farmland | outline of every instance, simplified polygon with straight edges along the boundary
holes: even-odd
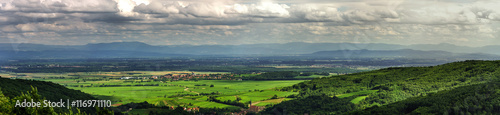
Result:
[[[430,67],[411,67],[389,68],[373,71],[357,73],[320,71],[278,71],[246,72],[242,73],[232,72],[194,71],[189,70],[181,71],[88,71],[71,72],[68,70],[64,72],[21,72],[9,71],[4,69],[0,70],[0,75],[6,79],[19,79],[14,81],[22,82],[23,86],[18,88],[28,89],[31,82],[47,83],[53,85],[43,85],[62,87],[57,89],[72,89],[76,92],[88,94],[91,98],[112,101],[111,111],[120,114],[151,114],[195,113],[210,114],[218,113],[235,114],[245,114],[251,112],[257,112],[257,114],[272,114],[276,112],[323,114],[337,114],[366,109],[372,109],[377,106],[381,107],[416,97],[431,96],[435,93],[459,87],[485,83],[492,80],[497,80],[494,76],[498,76],[498,61],[465,61]],[[5,86],[1,88],[9,95],[23,93],[10,90]],[[292,68],[297,70],[298,66],[288,66]],[[485,109],[486,113],[491,109]],[[42,68],[45,66],[34,66]],[[406,109],[412,111],[411,107]],[[480,94],[485,92],[472,93]],[[404,103],[414,103],[410,101]]]
[[[109,99],[116,104],[120,104],[134,102],[141,102],[145,101],[157,105],[167,105],[171,106],[182,105],[189,105],[190,102],[193,106],[206,107],[233,107],[212,102],[207,102],[207,96],[199,96],[196,94],[205,93],[216,93],[221,100],[236,100],[236,96],[242,98],[241,102],[246,102],[251,101],[255,102],[262,101],[269,99],[275,94],[282,98],[292,94],[296,94],[296,92],[283,92],[274,90],[275,87],[281,87],[288,86],[304,81],[302,80],[272,81],[237,81],[215,80],[201,80],[199,81],[182,81],[162,83],[162,86],[139,86],[117,87],[68,87],[70,88],[79,90],[105,99]],[[201,83],[214,85],[214,87],[206,86],[194,86]]]
[[[189,112],[189,109],[209,114],[215,112],[219,113],[240,112],[257,112],[261,111],[266,107],[270,107],[286,101],[296,100],[300,92],[296,90],[284,91],[282,89],[311,79],[348,74],[367,70],[357,69],[362,66],[338,66],[333,67],[327,66],[315,66],[299,64],[298,65],[280,64],[236,65],[213,64],[218,63],[219,59],[212,61],[202,61],[207,65],[195,65],[198,64],[187,60],[180,60],[182,63],[176,60],[167,61],[163,63],[169,63],[173,67],[160,65],[153,61],[147,60],[138,60],[142,63],[136,62],[131,62],[126,60],[104,61],[96,60],[96,62],[72,62],[71,60],[59,62],[37,62],[23,61],[23,63],[14,63],[1,66],[0,75],[5,78],[16,79],[26,79],[53,82],[61,85],[67,88],[81,91],[101,100],[111,100],[113,108],[115,112],[131,114],[147,114],[154,110],[162,110],[165,114],[174,110],[174,108],[183,107],[188,109],[174,112]],[[356,103],[361,101],[367,98],[362,96],[369,92],[351,92],[351,94],[344,95],[344,97],[352,96],[353,98],[345,98]],[[134,108],[140,102],[143,108]]]
[[[299,93],[291,92],[277,91],[276,89],[289,86],[306,80],[270,80],[262,81],[242,80],[242,76],[252,77],[260,74],[245,74],[237,75],[226,72],[208,72],[186,71],[122,71],[120,72],[80,72],[58,73],[13,73],[3,72],[2,75],[12,77],[19,79],[32,79],[57,83],[72,89],[78,90],[90,94],[99,99],[111,100],[114,106],[135,102],[133,103],[147,102],[156,106],[177,106],[207,108],[226,108],[236,110],[250,104],[258,106],[263,106],[280,103],[281,101],[293,99],[285,97]],[[296,76],[306,78],[324,77],[321,75],[313,75],[309,76]],[[209,97],[214,97],[217,101],[210,101]],[[239,103],[245,106],[235,106]],[[276,94],[277,98],[271,100]]]

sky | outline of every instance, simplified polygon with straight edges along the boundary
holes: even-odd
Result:
[[[500,45],[500,1],[496,0],[185,0],[181,1],[161,0],[0,0],[0,43],[29,43],[59,45],[82,45],[90,43],[124,42],[135,41],[142,42],[153,45],[226,45],[272,43],[304,42],[311,43],[337,43],[341,42],[360,43],[381,43],[406,45],[415,44],[430,44],[447,43],[465,46],[471,46]]]

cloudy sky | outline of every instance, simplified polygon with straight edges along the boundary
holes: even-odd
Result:
[[[500,1],[494,0],[273,0],[186,0],[182,1],[160,0],[0,0],[0,43],[29,43],[67,45],[81,45],[91,43],[134,41],[144,42],[153,45],[176,45],[189,44],[193,45],[214,44],[245,44],[268,43],[306,42],[314,43],[335,42],[410,44],[427,44],[448,43],[469,46],[500,45]]]

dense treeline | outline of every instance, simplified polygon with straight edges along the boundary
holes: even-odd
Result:
[[[299,72],[289,71],[280,71],[276,72],[269,72],[263,73],[259,75],[248,77],[243,78],[243,79],[248,80],[280,80],[291,79],[295,79],[293,78],[300,75],[300,73]]]
[[[172,107],[170,106],[156,106],[145,101],[146,102],[134,103],[134,102],[126,104],[121,105],[116,107],[113,107],[110,109],[114,111],[114,115],[127,115],[126,112],[127,112],[132,109],[132,110],[137,109],[144,109],[147,111],[148,115],[214,115],[232,112],[237,112],[241,110],[239,109],[231,108],[199,108],[199,111],[188,111],[184,110],[184,107],[178,106],[171,106],[175,109],[170,108]]]
[[[91,84],[92,85],[66,85],[64,86],[71,87],[121,87],[136,86],[161,86],[158,84],[143,84],[127,85],[98,85],[100,84],[95,85]]]
[[[4,95],[7,97],[12,99],[18,96],[21,96],[23,92],[24,93],[32,90],[32,87],[36,87],[38,90],[38,94],[42,96],[39,98],[43,98],[52,101],[60,101],[60,99],[67,100],[65,99],[74,100],[93,100],[98,99],[88,94],[84,93],[78,90],[69,89],[61,85],[50,82],[32,80],[12,79],[4,78],[0,78],[0,88]],[[79,109],[83,112],[90,113],[95,113],[97,109],[93,108],[81,108]],[[68,112],[68,109],[64,108],[54,108],[55,112],[59,113],[64,112]]]
[[[293,71],[276,71],[274,72],[267,72],[254,76],[245,76],[241,79],[248,80],[296,80],[301,79],[305,80],[314,79],[312,78],[295,78],[298,76],[306,76],[317,75],[321,75],[325,76],[329,75],[329,73],[323,72],[304,72],[304,73]]]
[[[282,68],[266,67],[246,66],[225,66],[227,67],[221,66],[206,66],[204,67],[189,67],[189,69],[187,70],[194,71],[212,71],[225,72],[229,72],[237,74],[244,74],[256,72],[257,73],[264,72],[283,71],[292,71],[311,72],[319,72],[338,73],[351,73],[362,72],[366,70],[358,70],[345,67],[329,68]]]
[[[184,111],[184,107],[178,106],[174,107],[174,109],[170,108],[170,106],[156,106],[145,101],[146,102],[134,103],[134,102],[126,104],[111,108],[114,112],[114,115],[121,115],[125,114],[121,112],[126,112],[132,109],[146,109],[146,111],[149,111],[147,115],[213,115],[231,112],[237,112],[241,110],[239,109],[219,108],[199,108],[199,111],[193,111],[189,112],[185,110]]]
[[[426,96],[420,96],[411,98],[384,106],[380,107],[372,107],[365,110],[348,113],[351,114],[363,114],[367,115],[380,114],[389,114],[387,113],[396,114],[433,114],[456,115],[483,114],[496,114],[500,113],[500,82],[490,82],[492,83],[487,83],[475,85],[458,87],[458,88],[450,90],[442,91],[435,93],[431,93]]]
[[[133,103],[124,104],[110,109],[114,111],[114,115],[128,115],[121,112],[127,112],[134,109],[146,109],[148,112],[149,110],[148,115],[193,115],[194,113],[186,111],[185,111],[183,107],[178,106],[174,109],[173,110],[166,106],[161,106],[163,107],[156,106],[145,101],[145,102],[136,103],[132,102]]]
[[[196,114],[203,115],[210,115],[225,114],[229,114],[231,112],[239,112],[242,110],[238,108],[200,108],[200,111]]]
[[[306,114],[319,115],[334,114],[338,114],[354,110],[356,109],[356,106],[352,103],[349,101],[353,99],[352,97],[348,98],[342,98],[332,97],[324,95],[313,95],[315,96],[310,96],[305,98],[297,99],[283,102],[274,106],[266,108],[266,110],[260,113],[265,114],[283,115],[296,114]]]
[[[330,74],[326,72],[317,73],[315,72],[305,72],[299,75],[301,76],[305,76],[318,75],[322,75],[327,76]]]
[[[500,76],[500,61],[464,61],[435,66],[425,67],[388,68],[375,71],[365,72],[346,75],[319,78],[309,81],[304,82],[288,87],[283,88],[280,90],[289,91],[297,91],[300,93],[294,97],[300,98],[304,98],[309,96],[322,95],[332,96],[349,93],[355,93],[360,91],[377,90],[376,92],[368,94],[367,96],[356,105],[360,109],[362,109],[374,106],[384,105],[404,100],[411,97],[422,96],[438,91],[453,89],[457,87],[485,83],[498,80],[498,76]]]
[[[206,100],[209,101],[214,102],[221,103],[229,105],[238,106],[243,108],[247,108],[247,106],[243,103],[239,102],[240,100],[241,99],[233,100],[225,100],[227,101],[218,100],[216,96],[208,96],[210,97]]]

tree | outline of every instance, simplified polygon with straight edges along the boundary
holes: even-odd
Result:
[[[100,108],[96,107],[96,111],[97,109],[96,113],[99,115],[113,115],[114,113],[114,112],[106,108]]]
[[[19,114],[17,115],[24,114],[32,114],[49,115],[53,115],[57,114],[52,107],[46,107],[40,106],[42,107],[25,107],[27,108],[19,107],[14,107],[12,110],[12,114]],[[38,90],[32,86],[31,87],[32,91],[28,91],[25,95],[24,93],[21,95],[12,99],[13,102],[20,100],[24,100],[24,99],[28,100],[32,100],[33,98],[33,102],[38,102],[43,103],[43,100],[46,100],[41,98],[41,95],[38,94]]]
[[[278,99],[278,96],[276,94],[270,99]]]
[[[12,104],[9,102],[9,98],[4,96],[0,88],[0,113],[1,115],[11,113],[12,108]]]

